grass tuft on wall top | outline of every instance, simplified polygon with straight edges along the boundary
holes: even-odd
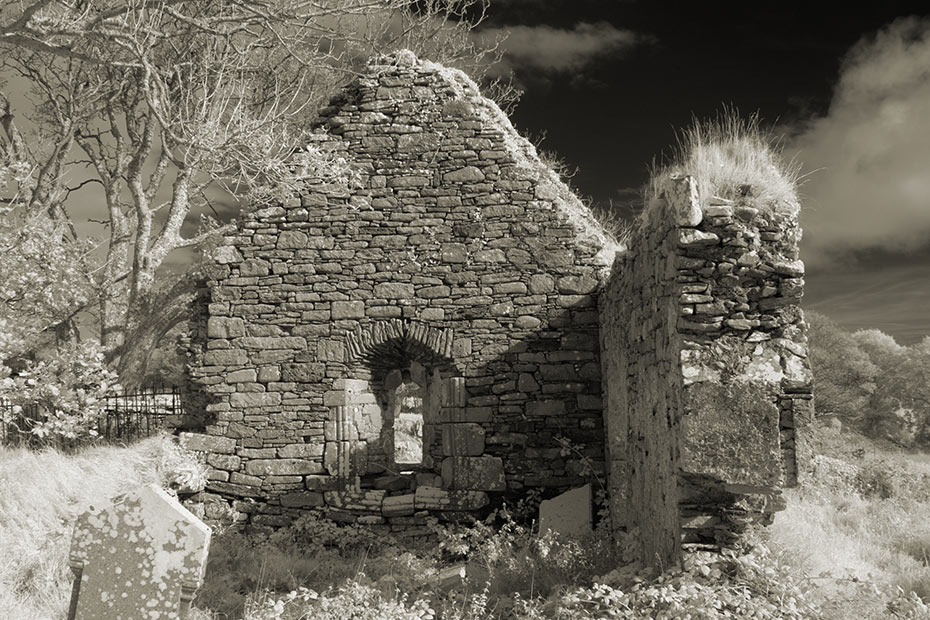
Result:
[[[712,119],[702,120],[693,117],[691,125],[677,132],[677,146],[665,163],[653,163],[651,176],[647,189],[647,197],[658,197],[664,180],[670,176],[692,176],[698,184],[699,196],[702,204],[739,202],[758,208],[767,208],[796,213],[798,206],[798,188],[802,179],[800,163],[783,156],[781,146],[770,130],[762,128],[758,112],[744,119],[735,107],[727,106]]]

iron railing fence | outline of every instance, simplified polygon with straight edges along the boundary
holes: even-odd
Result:
[[[110,395],[106,398],[103,412],[97,421],[97,430],[100,438],[108,442],[130,441],[150,436],[162,429],[171,428],[182,415],[182,400],[179,388],[175,386],[154,385],[129,392]],[[36,438],[31,431],[35,424],[47,418],[38,404],[23,404],[17,407],[9,400],[0,398],[0,443],[7,445],[34,444]]]

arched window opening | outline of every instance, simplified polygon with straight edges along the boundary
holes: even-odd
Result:
[[[419,465],[423,463],[424,451],[423,443],[424,415],[424,391],[420,385],[412,381],[406,381],[397,387],[394,392],[393,405],[393,440],[394,462],[398,464],[411,465]]]

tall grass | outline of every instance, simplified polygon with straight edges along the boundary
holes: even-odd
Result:
[[[684,571],[671,571],[656,578],[627,563],[629,555],[601,532],[580,542],[541,537],[511,521],[475,524],[465,528],[435,525],[436,542],[417,548],[358,526],[339,525],[310,515],[269,536],[248,536],[230,530],[213,540],[205,585],[198,594],[191,620],[288,620],[350,617],[393,620],[512,618],[566,620],[620,617],[642,620],[656,617],[705,619],[748,617],[765,619],[930,618],[930,572],[930,464],[927,459],[882,447],[851,433],[821,436],[816,472],[808,486],[788,492],[788,505],[752,552],[746,556],[690,554]],[[45,620],[64,617],[72,578],[66,561],[73,522],[80,512],[146,483],[166,483],[190,462],[166,436],[125,448],[97,447],[69,455],[53,451],[0,450],[0,619]],[[449,576],[464,566],[465,581]]]
[[[141,485],[156,483],[164,485],[177,469],[189,468],[188,458],[165,435],[148,439],[128,447],[92,447],[70,455],[51,449],[32,451],[21,448],[0,448],[0,611],[0,617],[21,620],[46,620],[65,617],[70,593],[72,575],[68,565],[68,553],[73,526],[77,516],[92,505],[98,506]]]
[[[917,602],[915,615],[895,615],[890,611],[889,602],[918,596],[925,601],[930,600],[930,462],[906,453],[878,449],[853,433],[830,437],[822,447],[826,453],[815,457],[815,470],[812,480],[805,487],[787,492],[788,508],[777,515],[770,532],[770,545],[794,571],[809,581],[809,594],[820,604],[825,619],[906,617],[930,618],[930,611]]]
[[[653,162],[651,178],[647,190],[649,195],[657,197],[664,179],[671,175],[690,175],[697,180],[700,198],[704,203],[715,198],[730,201],[743,199],[754,206],[793,210],[797,208],[797,190],[801,179],[800,164],[783,157],[777,140],[770,131],[762,127],[758,113],[742,118],[735,107],[725,107],[714,118],[705,120],[692,119],[692,123],[677,133],[677,145],[666,162]]]

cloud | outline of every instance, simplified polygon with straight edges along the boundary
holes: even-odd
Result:
[[[547,73],[566,73],[579,71],[596,58],[630,48],[641,41],[641,37],[633,32],[619,29],[606,22],[589,23],[581,22],[571,30],[560,29],[545,25],[535,26],[520,25],[501,28],[493,28],[482,30],[479,35],[492,39],[506,35],[503,47],[505,53],[499,71],[505,73],[512,69],[527,69]]]
[[[846,56],[827,116],[815,120],[792,142],[807,170],[815,170],[801,189],[805,201],[801,220],[805,230],[804,251],[809,265],[823,266],[850,252],[876,249],[908,253],[930,245],[930,21],[910,18],[895,21],[873,37],[859,42]]]

